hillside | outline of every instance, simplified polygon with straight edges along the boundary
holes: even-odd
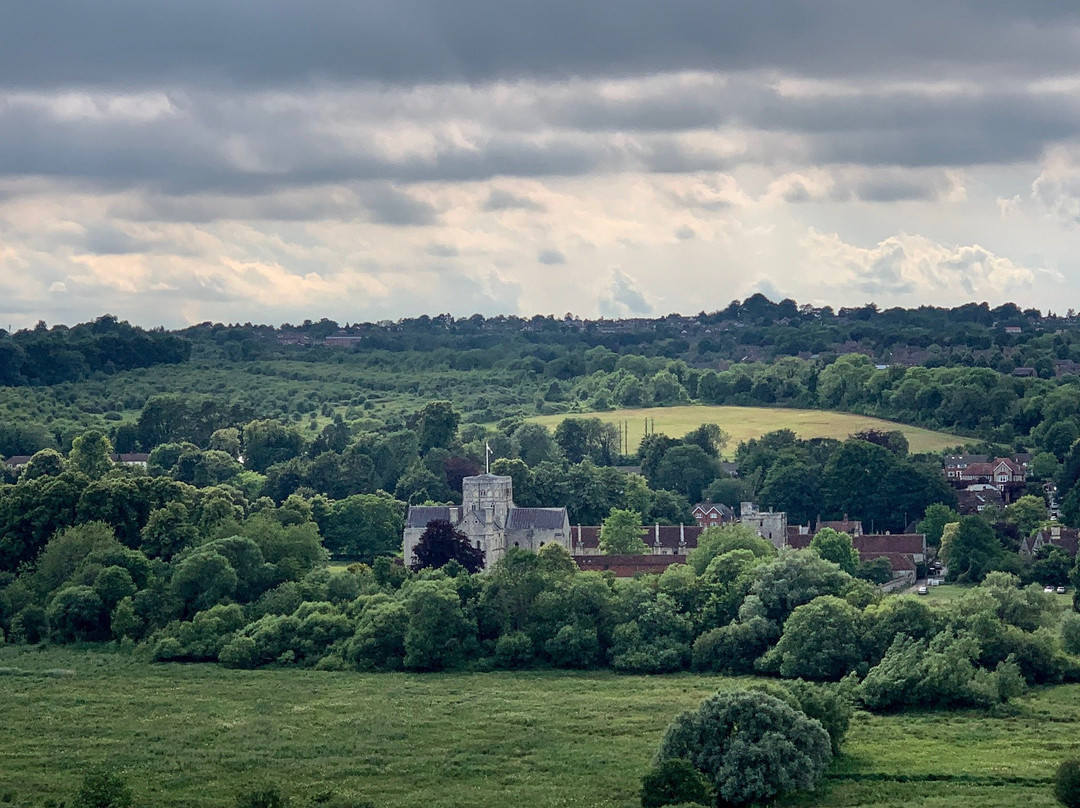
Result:
[[[649,419],[651,429],[677,438],[704,423],[715,423],[731,435],[726,454],[731,455],[738,443],[778,429],[791,429],[802,439],[821,437],[843,439],[856,432],[871,429],[903,432],[913,453],[945,450],[962,443],[963,439],[947,433],[920,428],[872,417],[820,410],[732,406],[687,406],[616,410],[594,413],[539,416],[529,419],[553,429],[566,417],[596,417],[607,423],[627,422],[631,452],[635,451],[644,433],[645,418]]]

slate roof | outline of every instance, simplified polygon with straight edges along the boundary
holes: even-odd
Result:
[[[28,455],[15,455],[7,458],[4,462],[9,468],[15,468],[26,465],[32,457]]]
[[[566,510],[562,508],[525,508],[515,507],[509,511],[507,526],[507,530],[541,529],[561,529],[566,523]]]
[[[413,528],[425,528],[430,521],[439,520],[452,521],[451,516],[451,508],[448,506],[410,506],[407,513],[406,527]]]
[[[926,550],[925,539],[925,534],[882,534],[862,535],[853,539],[853,546],[859,552],[861,557],[870,557],[883,554],[925,554]]]
[[[644,526],[640,536],[651,551],[654,547],[658,536],[661,547],[673,550],[679,549],[681,539],[685,539],[682,549],[696,549],[703,528],[696,525]],[[572,551],[576,552],[579,547],[594,549],[599,547],[600,526],[576,526],[571,526]]]

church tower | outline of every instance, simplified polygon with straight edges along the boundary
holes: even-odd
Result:
[[[470,523],[470,535],[480,538],[489,565],[506,553],[506,529],[513,504],[512,497],[512,477],[484,474],[463,479],[463,492],[462,513],[465,521]]]

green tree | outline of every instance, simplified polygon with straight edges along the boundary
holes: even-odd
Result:
[[[1068,758],[1059,765],[1054,780],[1054,796],[1065,808],[1080,808],[1080,759],[1074,758]]]
[[[433,401],[426,404],[414,417],[409,425],[416,429],[419,439],[419,449],[421,454],[425,454],[434,447],[449,448],[456,438],[460,417],[449,401]]]
[[[947,530],[943,536],[941,554],[948,568],[948,578],[953,581],[964,583],[978,583],[994,565],[1003,553],[1002,547],[992,528],[979,516],[966,516],[960,518],[956,531],[951,534]]]
[[[246,467],[264,474],[269,467],[298,457],[304,452],[305,442],[299,432],[274,420],[255,420],[243,426],[243,447]]]
[[[647,554],[649,549],[641,537],[642,527],[640,513],[628,510],[612,509],[609,516],[605,519],[601,527],[599,542],[601,552],[608,555],[631,554]]]
[[[1044,500],[1040,496],[1026,495],[1019,498],[1005,508],[1005,519],[1007,523],[1015,526],[1022,537],[1030,536],[1048,517],[1047,509]]]
[[[330,502],[324,512],[316,517],[327,549],[336,555],[354,558],[364,563],[370,563],[377,557],[383,555],[393,555],[400,551],[405,509],[404,503],[381,492],[377,494],[356,494],[334,502]]]
[[[679,758],[671,758],[654,765],[643,778],[641,789],[641,808],[659,808],[670,805],[711,805],[712,797],[708,781],[690,762]]]
[[[112,469],[113,463],[111,456],[114,449],[107,437],[97,430],[91,430],[74,439],[71,450],[69,454],[68,463],[72,470],[84,474],[93,480],[102,477]]]
[[[124,778],[114,771],[106,769],[95,769],[84,775],[80,787],[72,801],[73,808],[130,808],[133,804],[133,795]]]
[[[23,470],[20,479],[25,480],[31,480],[47,476],[57,476],[65,470],[66,463],[62,455],[54,449],[48,448],[39,451],[33,455]]]
[[[924,517],[917,525],[917,531],[925,534],[929,546],[937,546],[941,543],[942,533],[946,524],[959,522],[960,514],[949,506],[942,503],[934,503],[927,507]]]
[[[719,473],[719,467],[715,458],[711,457],[697,444],[679,444],[667,450],[657,465],[655,473],[649,479],[651,487],[675,491],[683,495],[691,502],[699,502],[705,488],[713,482]]]
[[[410,620],[404,638],[404,667],[409,670],[425,671],[446,669],[459,663],[475,642],[476,626],[466,616],[462,610],[459,596],[450,581],[427,580],[413,583],[405,600]]]
[[[822,558],[836,564],[847,573],[854,575],[858,567],[860,559],[857,550],[853,547],[851,536],[844,532],[839,532],[831,528],[823,528],[812,538],[809,549]]]
[[[515,430],[512,437],[511,444],[513,453],[531,468],[541,462],[556,459],[559,450],[554,438],[545,426],[535,423],[524,423]]]
[[[716,793],[718,805],[738,806],[770,800],[789,790],[812,790],[821,778],[831,756],[830,738],[820,724],[781,700],[761,692],[742,691],[717,694],[704,701],[698,709],[678,716],[667,729],[657,755],[657,762],[674,758],[687,760],[705,776]]]
[[[860,613],[852,605],[835,596],[823,596],[795,609],[784,624],[782,636],[773,651],[766,655],[764,664],[775,663],[781,675],[788,678],[801,678],[819,680],[838,680],[853,670],[861,660],[863,627]]]
[[[160,509],[153,511],[141,533],[142,542],[140,548],[148,557],[168,560],[183,548],[194,543],[198,537],[198,531],[192,522],[188,508],[182,502],[170,502]]]

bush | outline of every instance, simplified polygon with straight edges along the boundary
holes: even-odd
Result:
[[[562,668],[584,669],[597,665],[600,659],[600,647],[598,634],[595,628],[574,624],[562,626],[553,638],[547,641],[545,649],[553,664]]]
[[[708,781],[688,760],[673,758],[663,761],[656,765],[643,777],[641,789],[641,808],[658,808],[679,804],[710,805],[711,797]]]
[[[133,803],[133,795],[123,778],[111,770],[99,769],[86,774],[79,789],[72,802],[73,808],[129,808]]]
[[[509,633],[499,637],[495,647],[494,662],[497,667],[506,669],[523,667],[529,664],[533,658],[533,649],[532,642],[528,635],[521,631]]]
[[[1080,759],[1070,758],[1061,763],[1055,776],[1054,787],[1054,794],[1057,800],[1067,808],[1080,808]]]
[[[718,694],[704,701],[698,709],[678,716],[667,729],[657,756],[658,762],[672,758],[684,758],[705,775],[717,794],[718,804],[737,805],[769,800],[786,791],[814,789],[822,775],[831,756],[830,738],[821,724],[777,698],[764,693],[744,691]]]
[[[1080,614],[1072,613],[1067,613],[1064,618],[1061,627],[1061,640],[1062,648],[1068,653],[1074,655],[1080,655]]]

